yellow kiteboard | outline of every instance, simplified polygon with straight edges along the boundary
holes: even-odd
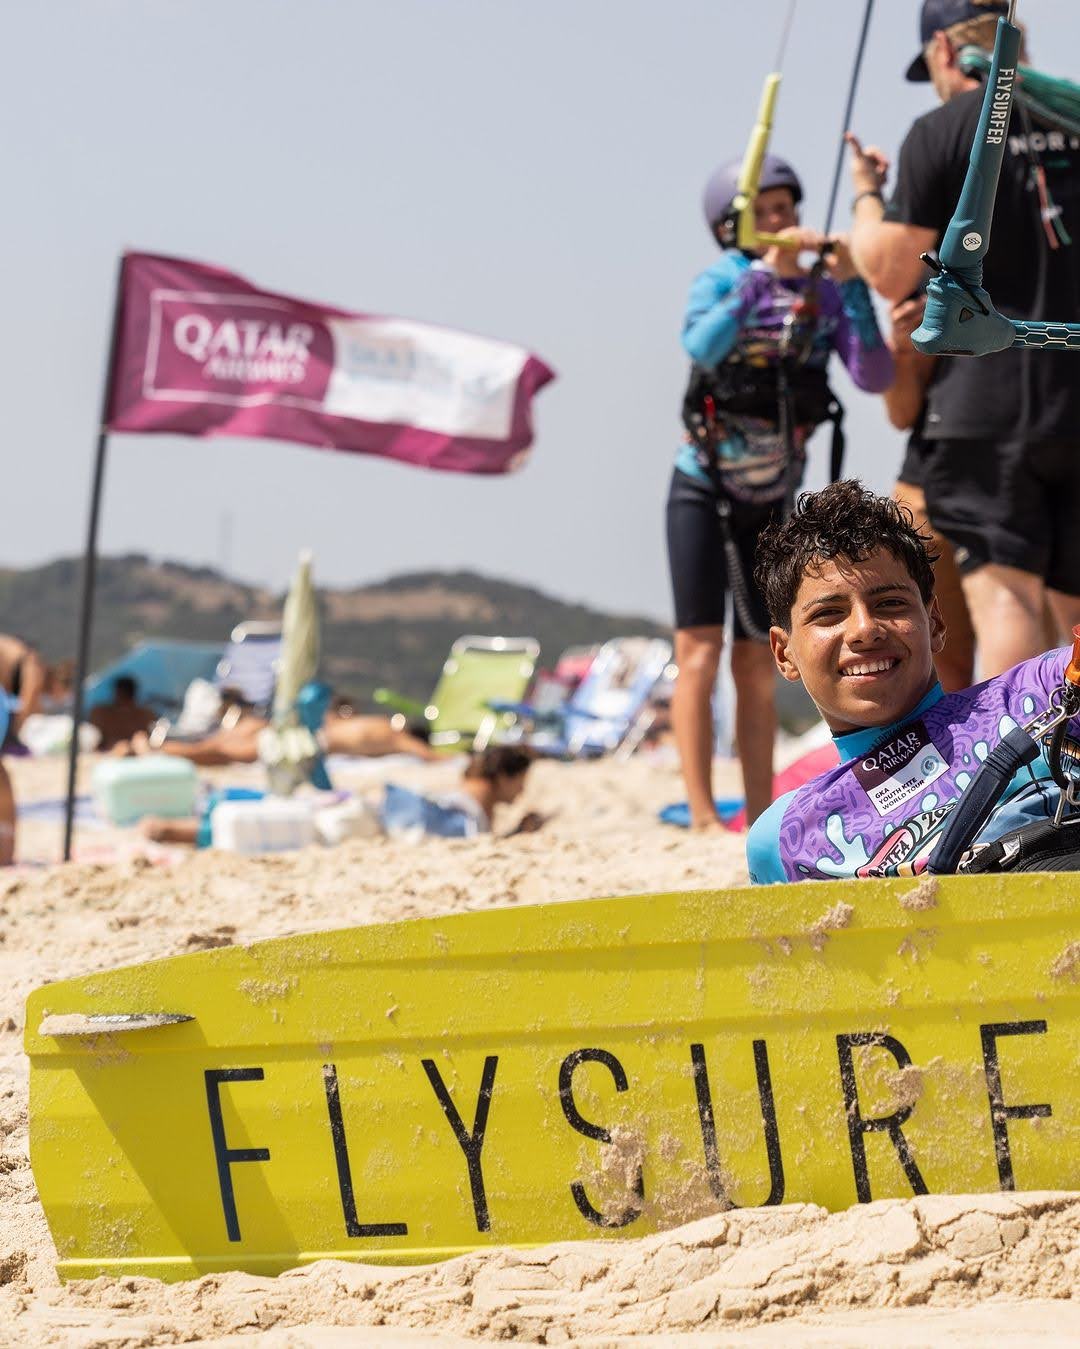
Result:
[[[27,1002],[26,1048],[31,1058],[31,1158],[65,1278],[139,1274],[174,1279],[234,1268],[267,1275],[321,1257],[397,1263],[437,1259],[479,1247],[649,1233],[725,1207],[811,1201],[836,1209],[888,1195],[1080,1187],[1080,880],[1059,875],[827,883],[546,904],[294,937],[168,959],[42,987]]]

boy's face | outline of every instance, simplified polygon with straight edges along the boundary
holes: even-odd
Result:
[[[936,596],[928,607],[903,563],[883,548],[863,562],[822,561],[804,575],[791,612],[790,632],[774,626],[769,634],[776,665],[786,680],[803,683],[831,730],[838,733],[890,724],[908,715],[936,681],[932,655],[943,648],[945,631]]]

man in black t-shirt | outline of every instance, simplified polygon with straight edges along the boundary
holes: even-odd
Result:
[[[1072,354],[1013,348],[985,357],[939,359],[927,391],[924,484],[931,522],[954,545],[979,645],[981,675],[992,676],[1045,648],[1042,612],[1048,595],[1055,620],[1066,631],[1080,620],[1080,361]],[[900,151],[896,190],[886,207],[881,191],[887,165],[884,155],[851,137],[856,198],[852,248],[859,269],[877,291],[894,303],[913,293],[927,275],[919,254],[937,247],[960,196],[982,103],[982,84],[965,74],[958,57],[963,46],[993,47],[998,15],[1007,13],[1006,0],[925,0],[922,12],[923,51],[909,69],[908,79],[932,81],[943,105],[915,121]],[[1008,317],[1080,321],[1080,138],[1034,119],[1014,101],[983,282],[998,309]]]

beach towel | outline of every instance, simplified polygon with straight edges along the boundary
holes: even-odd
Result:
[[[836,765],[839,756],[831,738],[827,743],[816,747],[803,754],[773,777],[773,799],[799,787]],[[744,799],[739,798],[724,798],[715,800],[717,812],[725,826],[735,832],[744,831],[747,827]],[[678,802],[663,808],[658,814],[662,823],[684,828],[689,828],[689,808],[687,802]]]
[[[62,798],[46,798],[28,801],[22,800],[16,801],[16,820],[27,822],[62,823],[65,817],[66,799]],[[91,796],[82,795],[75,798],[74,822],[81,827],[100,828],[105,827],[106,822],[98,812]]]

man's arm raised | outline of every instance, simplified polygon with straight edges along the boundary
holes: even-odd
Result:
[[[863,147],[856,136],[849,132],[845,138],[851,148],[851,167],[854,192],[853,222],[850,239],[851,252],[860,273],[872,288],[892,303],[898,303],[920,287],[926,277],[926,269],[919,255],[934,248],[938,235],[931,229],[884,220],[885,208],[882,190],[888,170],[888,159],[874,146]]]

